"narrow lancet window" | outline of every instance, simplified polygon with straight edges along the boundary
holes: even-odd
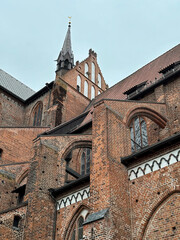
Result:
[[[84,94],[87,98],[88,96],[88,82],[86,80],[84,83]]]
[[[95,89],[93,85],[91,88],[91,101],[94,97],[95,99]]]
[[[93,61],[92,63],[92,80],[91,78],[92,82],[95,82],[95,65]]]
[[[78,74],[77,79],[77,89],[80,93],[81,91],[81,78]]]
[[[102,75],[98,74],[98,85],[101,89],[102,81],[101,76]]]
[[[148,145],[147,130],[146,123],[144,119],[140,117],[135,117],[137,118],[134,118],[131,124],[130,128],[131,142],[131,146],[132,152],[137,151]]]
[[[85,75],[88,79],[89,75],[88,77],[89,73],[89,68],[87,63],[85,63]]]

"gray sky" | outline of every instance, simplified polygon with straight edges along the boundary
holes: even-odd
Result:
[[[88,55],[88,51],[91,47],[98,55],[98,61],[106,82],[111,86],[147,63],[176,45],[180,42],[180,32],[179,28],[180,18],[180,0],[1,0],[0,9],[0,68],[7,72],[36,91],[43,87],[45,83],[54,80],[56,65],[55,58],[56,60],[60,51],[66,34],[68,23],[68,16],[72,16],[72,26],[71,31],[73,52],[76,60],[83,61]]]

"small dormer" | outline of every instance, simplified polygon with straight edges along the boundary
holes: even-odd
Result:
[[[128,99],[134,96],[140,92],[145,86],[147,82],[148,81],[145,81],[141,83],[136,85],[125,92],[122,94],[126,94]]]
[[[175,62],[164,68],[159,71],[159,73],[162,73],[165,78],[167,75],[172,73],[179,69],[180,69],[180,61],[176,61],[178,62]]]

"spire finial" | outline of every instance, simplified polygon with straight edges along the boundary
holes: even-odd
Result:
[[[69,16],[68,19],[69,17],[69,25],[67,26],[71,27],[71,18],[73,18]]]

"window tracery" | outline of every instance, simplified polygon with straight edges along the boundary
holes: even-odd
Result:
[[[90,169],[91,153],[91,149],[89,148],[84,148],[82,153],[81,156],[81,175],[89,174],[90,173]]]
[[[146,123],[144,119],[140,117],[135,117],[132,122],[130,128],[131,142],[131,146],[132,152],[139,150],[148,145],[147,130]]]

